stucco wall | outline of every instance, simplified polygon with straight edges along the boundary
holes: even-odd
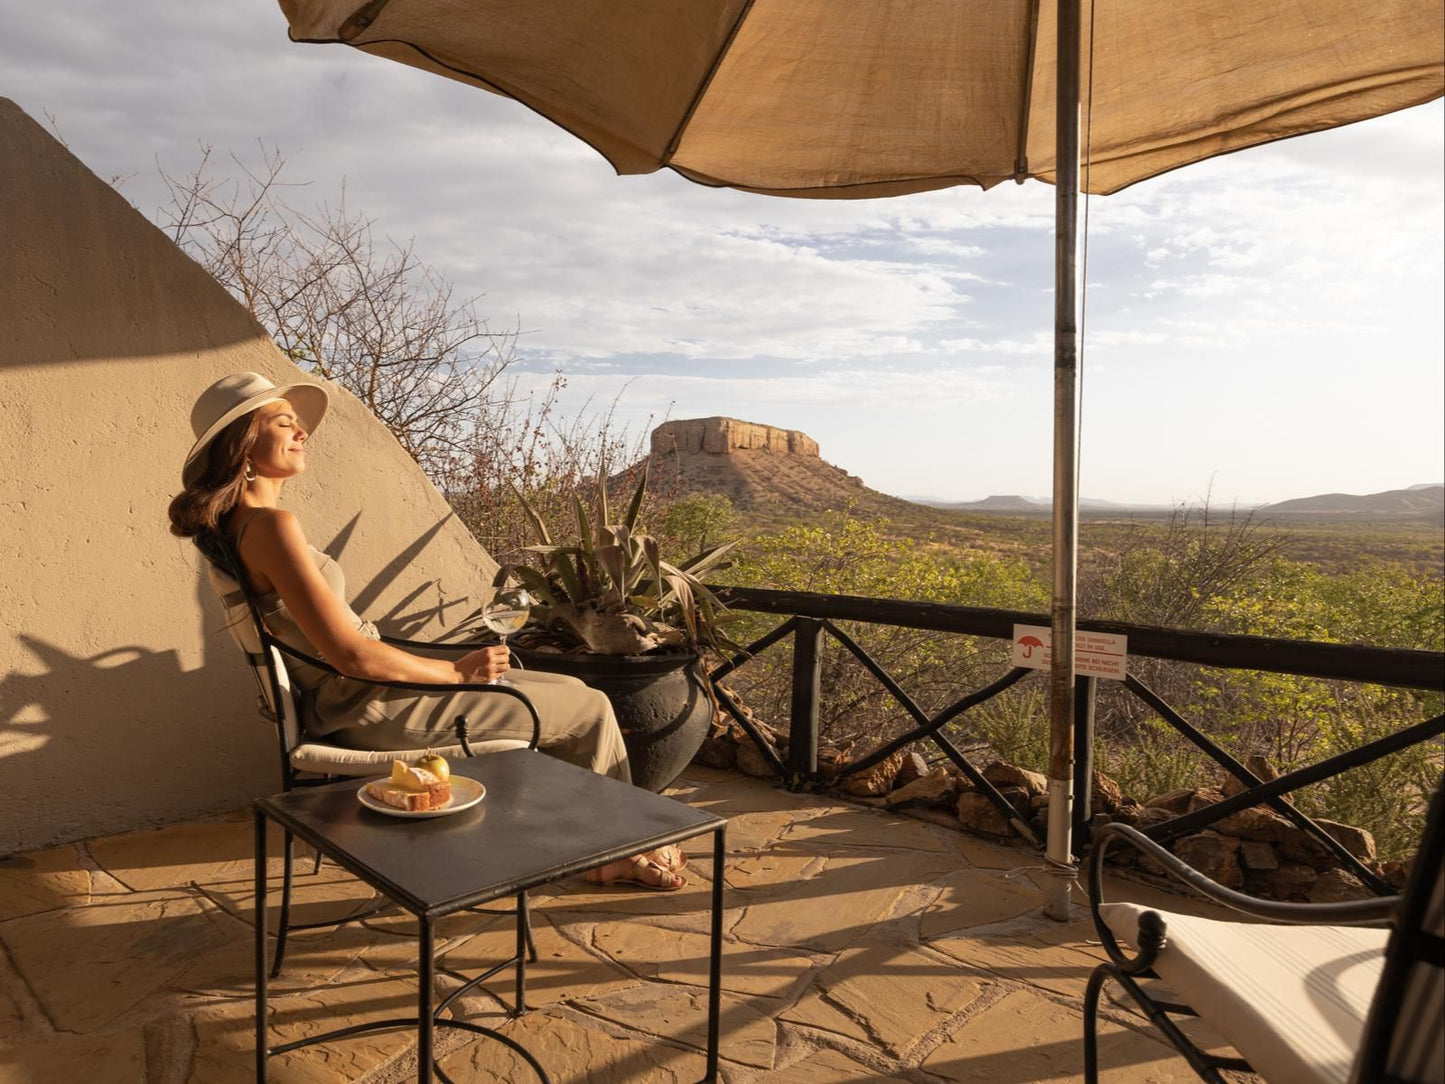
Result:
[[[237,370],[256,370],[281,383],[300,375],[243,308],[125,201],[7,99],[0,103],[0,624],[0,854],[237,807],[280,787],[274,734],[255,712],[255,686],[227,634],[192,545],[168,534],[165,513],[193,438],[187,419],[196,395],[218,377]],[[308,472],[287,487],[282,504],[297,511],[311,541],[342,563],[355,609],[393,632],[426,637],[470,612],[487,589],[495,566],[385,428],[351,396],[335,390],[331,412],[308,449]]]

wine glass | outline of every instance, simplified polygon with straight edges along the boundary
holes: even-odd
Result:
[[[525,627],[534,600],[524,588],[513,588],[497,592],[483,610],[482,619],[484,625],[498,636],[502,647],[506,647],[508,637]],[[512,684],[502,677],[496,677],[490,683],[499,684]]]

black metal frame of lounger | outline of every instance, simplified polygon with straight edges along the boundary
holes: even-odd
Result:
[[[1130,958],[1100,914],[1105,856],[1112,842],[1126,842],[1159,863],[1165,870],[1207,898],[1251,917],[1274,923],[1336,925],[1388,925],[1392,928],[1380,981],[1371,1002],[1354,1079],[1391,1084],[1412,1084],[1406,1079],[1386,1071],[1413,966],[1445,967],[1445,940],[1423,927],[1433,894],[1440,891],[1442,856],[1445,851],[1445,785],[1443,781],[1432,798],[1418,855],[1405,894],[1361,901],[1325,904],[1303,904],[1262,900],[1231,890],[1200,873],[1144,834],[1119,822],[1103,826],[1095,834],[1088,869],[1090,907],[1097,933],[1110,959],[1093,970],[1086,988],[1084,1010],[1085,1084],[1098,1084],[1097,1023],[1099,1000],[1105,980],[1113,977],[1207,1084],[1225,1084],[1220,1069],[1253,1071],[1246,1060],[1208,1054],[1187,1037],[1168,1015],[1199,1015],[1190,1006],[1151,998],[1134,979],[1155,977],[1152,966],[1168,939],[1165,919],[1154,910],[1141,913],[1138,924],[1138,954]]]

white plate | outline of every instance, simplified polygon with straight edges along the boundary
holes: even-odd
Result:
[[[408,811],[389,805],[372,795],[369,789],[374,784],[385,785],[386,779],[370,780],[362,785],[357,792],[359,801],[368,808],[382,814],[404,818],[432,818],[461,812],[478,804],[485,797],[485,788],[482,783],[469,778],[453,775],[451,779],[452,793],[450,803],[439,809]]]

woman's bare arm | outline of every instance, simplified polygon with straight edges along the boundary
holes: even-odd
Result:
[[[364,636],[352,624],[348,607],[338,598],[316,567],[296,516],[287,510],[267,509],[254,513],[254,521],[247,527],[241,558],[254,582],[269,583],[282,599],[302,632],[328,662],[346,676],[367,680],[419,682],[445,684],[488,680],[507,669],[505,649],[485,648],[452,660],[423,658]]]

